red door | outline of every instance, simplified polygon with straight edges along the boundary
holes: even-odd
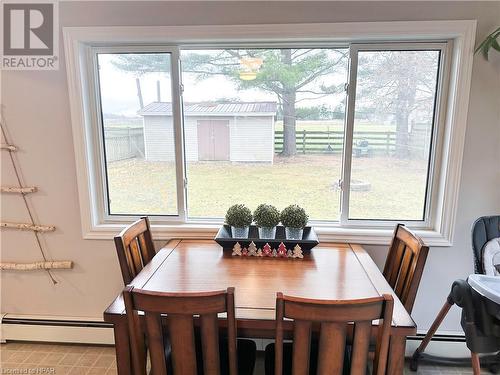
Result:
[[[229,120],[198,120],[198,160],[229,160]]]

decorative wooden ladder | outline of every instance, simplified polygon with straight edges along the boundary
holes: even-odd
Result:
[[[2,143],[0,149],[9,153],[9,157],[17,180],[17,186],[0,186],[0,192],[8,194],[20,194],[22,198],[30,220],[26,223],[21,223],[2,221],[0,223],[1,228],[33,231],[38,249],[39,248],[43,261],[38,261],[27,263],[5,262],[0,262],[0,270],[13,270],[20,271],[37,270],[41,269],[46,270],[52,282],[57,285],[57,281],[52,275],[51,270],[56,269],[69,269],[73,268],[73,261],[52,261],[47,258],[39,236],[44,232],[51,232],[56,230],[55,226],[47,225],[40,225],[35,223],[33,211],[28,202],[26,195],[38,191],[37,187],[33,186],[25,186],[22,179],[19,167],[13,154],[18,151],[17,147],[9,142],[4,122],[0,120],[1,130],[4,142],[6,143]]]

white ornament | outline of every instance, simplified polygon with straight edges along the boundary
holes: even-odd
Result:
[[[299,244],[296,244],[293,251],[293,258],[298,258],[302,259],[304,257],[302,251],[301,246],[300,248]]]
[[[232,256],[240,256],[242,255],[241,246],[238,241],[234,246],[233,249]]]
[[[257,256],[257,248],[254,242],[252,241],[249,246],[248,249],[248,256]]]

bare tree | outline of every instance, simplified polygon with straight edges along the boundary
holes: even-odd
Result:
[[[396,158],[406,158],[409,154],[409,128],[411,116],[419,113],[424,113],[432,119],[435,97],[439,59],[438,51],[377,51],[360,53],[358,75],[357,100],[356,104],[357,110],[375,113],[387,118],[392,116],[396,124]]]

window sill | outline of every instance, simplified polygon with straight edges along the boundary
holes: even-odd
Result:
[[[314,225],[315,229],[321,242],[357,243],[365,245],[389,245],[393,235],[393,228],[343,228],[332,225]],[[156,240],[167,240],[175,238],[186,239],[213,239],[221,225],[210,223],[205,224],[199,223],[185,223],[187,224],[163,225],[152,225],[153,238]],[[125,224],[101,224],[95,226],[90,230],[83,233],[84,239],[106,240],[110,240],[126,226]],[[437,231],[436,230],[414,230],[428,246],[444,247],[451,246],[452,242],[448,237]]]

